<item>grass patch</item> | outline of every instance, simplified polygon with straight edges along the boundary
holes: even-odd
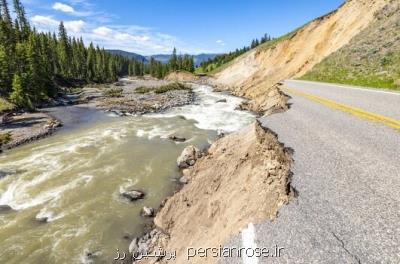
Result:
[[[316,65],[300,79],[314,81],[344,84],[367,87],[400,90],[400,5],[398,1],[389,1],[388,6],[375,15],[379,18],[372,23],[355,37],[345,46],[333,53]]]
[[[346,48],[333,54],[317,65],[303,76],[299,79],[315,81],[344,84],[359,86],[378,88],[383,88],[396,90],[400,90],[400,52],[395,52],[384,55],[380,54],[376,56],[368,56],[367,58],[363,58],[360,52],[352,53],[356,56],[351,56]]]
[[[191,87],[187,85],[178,82],[174,82],[165,85],[153,87],[143,86],[136,88],[134,92],[143,94],[153,92],[157,94],[165,93],[166,92],[176,90],[191,90]]]
[[[7,133],[0,133],[0,147],[1,147],[6,144],[10,142],[12,138],[11,135],[11,133],[9,132]]]
[[[16,106],[5,99],[0,97],[0,114],[14,110],[16,107]]]
[[[123,89],[121,88],[109,88],[107,89],[103,92],[104,97],[105,96],[110,97],[122,97],[122,95]]]

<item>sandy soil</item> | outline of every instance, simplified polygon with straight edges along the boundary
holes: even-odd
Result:
[[[282,80],[301,76],[326,57],[339,49],[345,45],[362,30],[367,27],[370,23],[376,19],[375,13],[386,5],[386,0],[349,0],[337,10],[327,15],[314,20],[298,30],[291,35],[271,45],[267,43],[244,54],[235,60],[226,68],[223,71],[216,75],[215,84],[223,88],[231,90],[237,95],[254,100],[254,105],[260,111],[264,111],[268,100],[266,96],[273,85]]]
[[[193,74],[189,72],[183,71],[179,71],[175,72],[172,72],[168,74],[165,78],[165,80],[172,81],[181,81],[179,82],[188,81],[195,81],[199,79],[198,77],[197,77]]]
[[[272,132],[265,129],[257,122],[242,130],[220,139],[213,144],[209,150],[207,155],[202,158],[190,169],[184,173],[188,180],[188,184],[180,191],[167,201],[156,217],[154,222],[158,229],[163,231],[165,235],[158,238],[156,246],[161,246],[168,252],[177,251],[177,260],[168,262],[162,259],[161,263],[214,263],[219,259],[213,258],[195,258],[188,262],[186,258],[186,247],[218,247],[224,244],[230,236],[237,233],[249,223],[255,223],[261,220],[274,218],[281,206],[289,202],[292,193],[290,187],[290,176],[291,152],[283,147]]]

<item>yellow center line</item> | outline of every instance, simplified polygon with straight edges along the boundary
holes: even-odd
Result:
[[[290,88],[284,87],[286,88],[282,88],[292,94],[304,97],[310,100],[321,104],[330,108],[339,110],[350,114],[360,118],[369,120],[383,124],[392,128],[399,129],[400,131],[400,121],[384,116],[374,113],[369,112],[362,109],[350,106],[317,96],[309,94]]]

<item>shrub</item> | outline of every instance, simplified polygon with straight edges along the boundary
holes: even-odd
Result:
[[[142,86],[135,89],[135,92],[144,94],[145,93],[153,92],[157,94],[159,94],[174,90],[189,90],[192,88],[189,86],[178,82],[175,82],[156,87],[148,87]]]
[[[12,137],[11,138],[11,133],[7,132],[8,133],[0,133],[0,147],[1,147],[11,141]]]
[[[123,88],[122,90],[122,88],[109,88],[111,89],[107,89],[103,92],[104,96],[111,97],[122,97]]]

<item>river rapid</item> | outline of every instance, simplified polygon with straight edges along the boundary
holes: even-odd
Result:
[[[176,159],[186,145],[193,145],[204,149],[216,139],[218,130],[225,132],[233,132],[253,122],[255,118],[250,112],[234,110],[243,100],[223,93],[213,92],[211,87],[203,85],[194,85],[195,99],[194,104],[171,109],[164,113],[122,117],[88,108],[77,106],[50,109],[54,115],[60,118],[66,125],[53,136],[0,154],[0,205],[9,205],[13,210],[0,210],[0,263],[111,263],[117,249],[126,251],[131,239],[141,233],[144,227],[149,221],[140,216],[141,207],[146,206],[157,208],[162,200],[173,193],[177,186],[180,175],[176,165]],[[121,198],[120,191],[129,186],[133,186],[146,192],[146,198],[132,203]],[[188,141],[181,143],[173,142],[167,138],[171,135],[185,137]],[[217,101],[226,98],[226,103]],[[46,218],[47,222],[37,221]]]

